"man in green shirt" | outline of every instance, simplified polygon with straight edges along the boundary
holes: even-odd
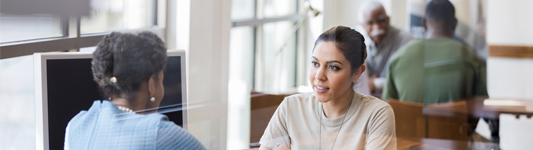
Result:
[[[447,0],[432,0],[426,8],[426,15],[422,22],[427,32],[427,39],[422,39],[408,43],[397,51],[392,57],[390,63],[387,75],[387,80],[382,96],[385,101],[391,98],[398,99],[402,101],[414,102],[427,104],[434,103],[445,103],[457,101],[466,98],[476,96],[487,96],[486,81],[486,68],[482,60],[472,51],[466,46],[452,39],[457,22],[453,5]]]
[[[426,30],[427,38],[411,42],[400,48],[391,58],[387,75],[387,80],[383,92],[382,98],[385,100],[392,98],[404,101],[428,104],[435,103],[445,103],[459,101],[465,98],[476,96],[488,96],[486,82],[486,68],[482,59],[481,59],[465,45],[452,39],[457,22],[454,6],[447,0],[433,0],[426,6],[426,15],[423,21],[423,25]],[[493,142],[499,143],[499,119],[484,119],[488,122],[491,129],[491,138]],[[473,134],[480,116],[468,115],[468,136]]]

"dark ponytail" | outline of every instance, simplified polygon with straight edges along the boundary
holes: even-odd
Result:
[[[92,66],[94,81],[96,81],[104,94],[108,96],[117,95],[125,93],[130,93],[138,91],[142,82],[147,81],[152,75],[156,75],[165,68],[167,56],[164,42],[156,35],[150,32],[141,32],[137,34],[113,32],[102,39],[98,44],[96,50],[93,54]],[[111,82],[114,76],[116,82]]]
[[[363,36],[358,32],[351,28],[343,26],[337,26],[330,29],[321,34],[318,38],[315,43],[315,47],[320,42],[334,42],[336,46],[345,57],[349,61],[352,68],[352,74],[364,63],[367,56],[366,46],[364,42],[365,40]]]

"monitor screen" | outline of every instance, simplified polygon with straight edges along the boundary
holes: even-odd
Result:
[[[68,58],[73,54],[69,54],[62,58],[48,58],[42,57],[40,62],[45,62],[41,71],[43,75],[42,79],[46,85],[42,85],[44,95],[42,99],[43,109],[43,115],[47,119],[43,119],[43,130],[47,130],[48,136],[43,134],[44,142],[49,141],[43,144],[46,150],[46,145],[51,149],[63,149],[65,134],[65,130],[69,121],[82,110],[88,110],[95,100],[103,100],[109,98],[102,94],[98,87],[97,83],[93,79],[91,64],[92,58]],[[182,64],[184,55],[178,56],[172,56],[169,52],[166,68],[164,72],[164,78],[163,82],[165,90],[165,94],[163,99],[160,104],[159,112],[165,114],[172,121],[178,125],[183,127],[184,123],[184,116],[183,107],[186,102],[184,99],[185,87],[182,81],[182,75],[183,71]],[[88,57],[93,55],[84,55]]]

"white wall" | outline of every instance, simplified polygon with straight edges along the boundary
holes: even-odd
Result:
[[[533,142],[533,138],[531,138],[533,131],[531,128],[533,125],[533,119],[527,117],[523,115],[518,118],[514,115],[508,114],[501,114],[500,117],[500,148],[507,150],[530,150]]]
[[[529,0],[488,0],[487,9],[487,41],[489,45],[520,46],[533,46],[533,12],[533,1]],[[514,58],[488,57],[487,62],[488,90],[490,98],[513,99],[520,99],[533,100],[533,59],[529,58]],[[503,149],[531,149],[532,143],[528,138],[531,134],[531,130],[532,120],[522,116],[517,120],[514,115],[502,114],[500,117],[500,147]]]
[[[507,0],[503,1],[499,0],[488,0],[487,7],[487,40],[490,45],[512,45],[529,46],[533,46],[533,8],[533,1],[529,0]]]
[[[408,26],[407,27],[408,23],[409,16],[407,13],[407,0],[390,0],[390,5],[389,10],[387,10],[391,19],[391,24],[398,28],[405,30],[407,30]]]
[[[487,60],[487,70],[488,90],[490,98],[511,99],[524,99],[533,100],[533,59],[501,58],[503,57],[489,57]]]
[[[489,45],[522,46],[533,46],[533,15],[533,1],[529,0],[508,0],[504,1],[496,0],[488,0],[487,9],[487,41]],[[489,57],[487,60],[488,91],[491,98],[505,98],[528,99],[533,99],[533,59],[523,58],[509,58]]]
[[[169,14],[168,25],[169,35],[176,35],[169,37],[169,48],[184,49],[187,51],[188,75],[188,131],[194,136],[208,149],[226,149],[227,125],[227,118],[229,49],[229,43],[231,24],[231,0],[177,0],[168,2],[172,5],[177,14]]]

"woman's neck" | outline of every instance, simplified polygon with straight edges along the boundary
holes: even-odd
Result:
[[[146,100],[144,99],[139,99],[140,97],[144,97],[140,95],[132,96],[121,95],[120,97],[113,97],[110,101],[118,107],[125,107],[130,109],[133,111],[138,111],[147,109]],[[129,99],[125,98],[127,97],[131,99]]]
[[[350,102],[351,102],[353,97],[355,93],[353,90],[348,90],[337,99],[339,100],[335,100],[325,103],[322,104],[324,113],[327,118],[337,118],[341,116],[346,113],[346,112],[350,106]]]

